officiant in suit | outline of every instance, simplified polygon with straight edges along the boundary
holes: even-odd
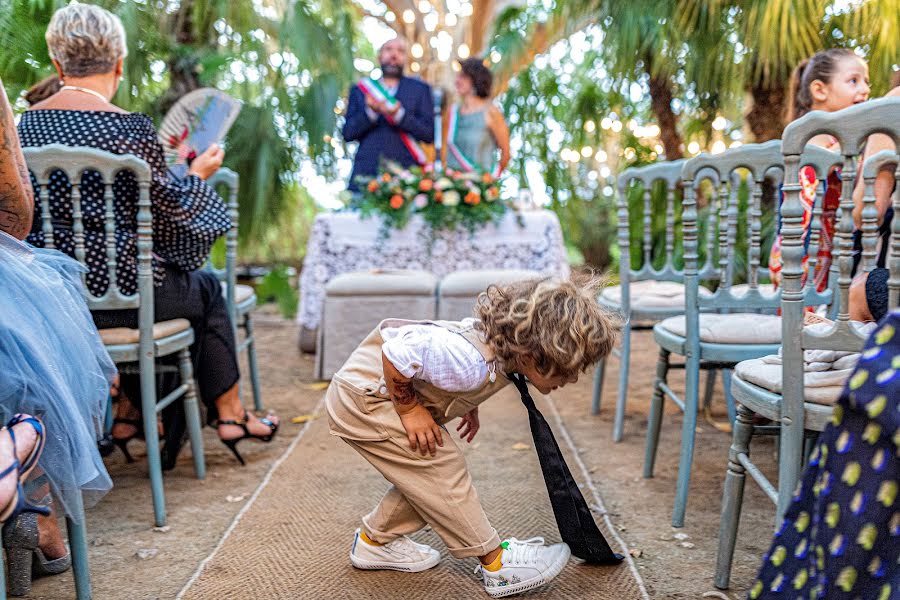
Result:
[[[351,88],[345,122],[342,131],[345,141],[359,141],[348,189],[355,192],[358,188],[357,176],[377,176],[381,160],[397,163],[405,167],[426,164],[427,158],[419,143],[432,143],[434,139],[434,113],[431,87],[421,80],[403,76],[407,55],[407,44],[405,39],[398,37],[385,43],[378,52],[382,75],[381,79],[364,78]]]

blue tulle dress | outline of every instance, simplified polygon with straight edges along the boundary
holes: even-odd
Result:
[[[55,509],[77,520],[83,514],[83,507],[97,502],[113,485],[98,452],[96,443],[102,428],[110,382],[116,370],[97,333],[82,294],[81,273],[85,270],[76,261],[56,251],[35,248],[0,231],[0,424],[19,412],[40,416],[46,427],[46,444],[38,465],[46,474],[56,502]]]

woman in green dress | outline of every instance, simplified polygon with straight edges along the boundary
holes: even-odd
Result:
[[[488,173],[496,177],[504,170],[510,160],[509,131],[502,112],[491,102],[492,74],[481,59],[471,58],[460,62],[460,70],[454,83],[460,101],[450,106],[443,119],[443,138],[445,142],[442,152],[442,160],[445,167],[456,171]]]

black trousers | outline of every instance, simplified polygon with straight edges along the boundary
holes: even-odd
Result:
[[[181,318],[189,320],[194,331],[195,341],[190,349],[199,396],[206,409],[208,423],[213,423],[218,417],[215,400],[236,384],[239,378],[239,370],[236,357],[236,345],[230,317],[220,283],[214,274],[207,271],[184,271],[168,266],[163,284],[155,288],[154,299],[155,322]],[[137,328],[137,311],[94,311],[93,316],[98,329],[117,327]],[[140,407],[139,383],[136,376],[130,377],[123,376],[122,386],[126,394]],[[161,383],[158,393],[165,393],[166,388],[174,389],[175,378]],[[176,357],[170,357],[171,362],[175,365]]]

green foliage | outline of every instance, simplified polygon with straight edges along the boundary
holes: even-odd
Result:
[[[282,316],[286,319],[293,319],[296,314],[299,298],[299,294],[296,287],[292,282],[289,269],[283,265],[278,265],[271,270],[255,288],[259,303],[276,302]]]

